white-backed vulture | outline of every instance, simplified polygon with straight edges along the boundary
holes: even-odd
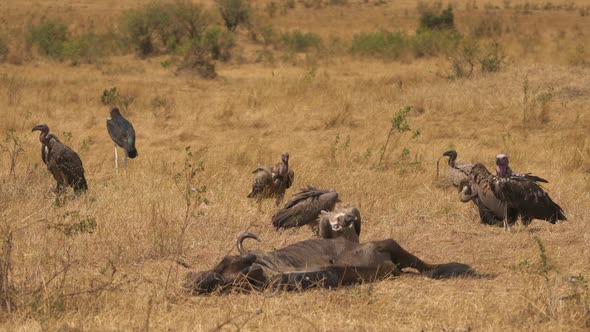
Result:
[[[345,285],[376,281],[394,275],[399,275],[404,268],[416,269],[423,275],[433,278],[444,278],[458,276],[472,276],[477,273],[469,266],[461,263],[429,264],[408,252],[392,239],[359,243],[350,241],[343,237],[332,239],[315,239],[299,242],[271,252],[245,251],[241,242],[247,238],[259,239],[254,234],[244,233],[238,239],[239,256],[227,256],[213,269],[201,272],[189,272],[185,277],[184,288],[194,294],[201,294],[236,290],[263,290],[268,287],[284,290],[298,291],[316,287],[335,288]]]
[[[294,180],[294,172],[289,167],[289,154],[286,152],[282,154],[280,162],[274,166],[268,166],[258,165],[257,169],[252,172],[255,176],[251,191],[247,197],[250,198],[255,198],[259,203],[262,199],[269,198],[275,198],[277,207],[282,202],[285,193],[288,188],[290,188]]]
[[[519,215],[524,225],[528,225],[533,219],[540,219],[555,223],[559,220],[567,220],[561,207],[555,203],[537,182],[544,179],[528,174],[517,174],[497,176],[493,176],[483,164],[475,164],[468,178],[468,187],[463,188],[460,199],[465,202],[474,199],[478,200],[478,206],[485,206],[496,216],[501,215],[505,226],[515,222]],[[504,213],[499,212],[504,208]]]
[[[336,203],[340,202],[338,193],[333,189],[318,189],[312,186],[308,186],[299,193],[293,196],[291,200],[287,202],[283,209],[279,210],[272,218],[273,226],[278,229],[284,229],[309,225],[315,231],[317,231],[318,221],[319,216],[322,210],[331,211],[335,208]]]
[[[76,192],[86,191],[88,188],[84,173],[82,162],[77,153],[67,146],[60,142],[58,138],[54,135],[49,133],[49,127],[45,124],[39,124],[32,128],[32,131],[41,131],[39,138],[41,145],[41,153],[42,159],[53,176],[57,183],[55,193],[62,193],[68,185]]]
[[[466,164],[462,163],[458,164],[456,161],[457,157],[457,152],[454,150],[450,150],[443,153],[442,157],[449,157],[448,162],[449,167],[446,173],[446,178],[447,182],[457,188],[460,188],[462,182],[466,181],[467,177],[473,166],[472,164]],[[440,158],[437,162],[437,178],[438,176],[439,162]]]
[[[124,164],[124,168],[127,169],[127,158],[135,158],[138,154],[135,145],[135,132],[132,124],[126,119],[122,115],[117,107],[113,107],[110,111],[111,118],[107,119],[106,123],[108,132],[115,145],[115,167],[118,171],[118,160],[117,145],[123,148],[125,153]]]
[[[333,211],[328,211],[322,210],[319,216],[319,237],[325,239],[343,237],[352,242],[360,242],[361,222],[361,216],[359,210],[354,207],[346,206],[337,208]]]

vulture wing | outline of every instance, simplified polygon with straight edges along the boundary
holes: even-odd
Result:
[[[272,219],[273,226],[277,228],[285,228],[299,227],[304,225],[317,223],[318,216],[322,210],[329,211],[333,210],[338,200],[338,193],[333,190],[325,190],[319,189],[309,186],[301,192],[295,195],[290,201],[286,203],[285,207],[276,213]]]
[[[467,164],[462,165],[456,165],[448,169],[446,177],[448,182],[454,186],[460,188],[462,183],[466,181],[472,169],[473,165]]]
[[[510,176],[508,177],[494,177],[493,189],[496,197],[502,201],[507,203],[510,207],[517,209],[524,219],[541,219],[554,223],[559,220],[567,220],[562,208],[550,198],[547,192],[538,184],[528,176]]]
[[[51,157],[60,173],[64,176],[67,183],[69,185],[76,191],[83,191],[87,190],[87,183],[84,174],[84,170],[81,159],[79,158],[78,154],[57,140],[52,142],[51,151]]]

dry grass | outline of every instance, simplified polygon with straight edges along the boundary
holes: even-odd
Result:
[[[110,58],[98,64],[73,67],[40,59],[20,65],[0,64],[0,133],[5,134],[13,127],[24,152],[17,155],[15,176],[10,175],[10,154],[0,151],[0,229],[2,253],[0,272],[7,276],[12,288],[0,287],[3,299],[12,298],[11,310],[2,310],[3,330],[208,330],[212,329],[345,330],[585,330],[589,329],[590,228],[585,210],[590,206],[590,68],[569,65],[563,52],[575,49],[576,41],[564,37],[560,51],[533,48],[524,54],[512,33],[505,38],[507,52],[515,57],[503,72],[454,81],[442,78],[444,63],[438,59],[386,63],[341,56],[317,63],[315,69],[278,63],[272,66],[254,63],[218,65],[219,78],[212,81],[174,75],[160,65],[160,57],[141,61],[132,56]],[[251,186],[250,172],[257,163],[275,163],[282,151],[289,151],[297,179],[288,194],[307,184],[338,189],[344,201],[360,208],[364,219],[362,241],[391,237],[428,262],[461,261],[496,277],[489,279],[432,280],[410,275],[381,282],[332,291],[324,290],[275,295],[249,294],[197,297],[185,295],[179,286],[186,269],[174,263],[186,209],[183,193],[175,184],[176,173],[183,171],[186,145],[204,162],[204,173],[198,173],[195,185],[207,185],[208,206],[197,206],[183,239],[181,259],[198,270],[210,268],[232,249],[237,236],[249,227],[264,240],[258,248],[269,250],[311,237],[307,228],[277,234],[270,225],[274,202],[264,202],[261,212],[246,196]],[[457,194],[434,180],[436,159],[451,146],[457,149],[461,159],[491,164],[499,151],[510,155],[513,169],[534,173],[550,180],[547,189],[566,212],[569,222],[553,225],[540,221],[506,234],[502,229],[479,225],[475,209],[458,201]],[[309,30],[349,37],[357,31],[373,31],[388,11],[415,23],[415,6],[408,0],[377,7],[355,3],[316,10],[300,8],[271,20],[279,27],[305,27],[304,18],[313,22]],[[53,132],[81,154],[90,188],[86,196],[58,201],[50,191],[55,183],[40,160],[38,136],[29,129],[38,122],[48,123]],[[103,90],[114,86],[133,100],[125,114],[136,126],[139,157],[131,161],[127,174],[114,174],[112,144],[104,127],[108,111],[99,101]],[[520,15],[522,33],[534,34],[537,28],[541,39],[560,29],[568,36],[587,40],[588,19],[573,12],[558,11]],[[407,105],[415,106],[408,123],[422,134],[414,140],[406,133],[390,143],[386,167],[376,167],[394,112]],[[60,4],[37,6],[8,0],[7,25],[27,15],[51,14]],[[107,12],[102,2],[80,1],[70,11],[101,18]],[[359,16],[360,25],[327,26],[318,18],[339,13],[346,23]],[[457,17],[484,15],[484,10],[466,12],[461,1]],[[540,107],[529,99],[551,93],[551,99]],[[116,12],[136,5],[131,1],[112,8]],[[541,239],[548,262],[543,259],[535,238]],[[397,162],[404,146],[410,150],[409,157]],[[525,108],[534,121],[522,122]],[[529,98],[525,102],[523,86],[527,81]],[[571,281],[571,276],[584,276],[586,280]],[[10,267],[5,263],[10,248]]]

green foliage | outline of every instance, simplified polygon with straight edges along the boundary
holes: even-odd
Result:
[[[123,25],[123,29],[126,35],[128,41],[141,56],[146,56],[154,53],[153,35],[154,30],[145,9],[144,11],[137,9],[139,10],[130,10],[124,13]]]
[[[158,2],[152,2],[138,9],[129,10],[124,13],[123,24],[123,30],[129,44],[142,56],[146,56],[164,50],[170,52],[174,51],[184,42],[200,38],[201,34],[205,31],[210,24],[212,19],[208,13],[201,5],[188,2],[179,2],[170,4]]]
[[[312,49],[319,50],[322,45],[322,40],[320,36],[312,32],[304,33],[298,30],[296,30],[290,33],[286,32],[281,35],[282,43],[286,49],[292,52],[306,52]]]
[[[201,48],[207,52],[211,55],[212,59],[217,60],[228,61],[231,55],[230,51],[235,45],[234,35],[230,32],[217,27],[214,27],[206,31],[201,42]]]
[[[442,55],[448,55],[458,47],[461,39],[461,35],[453,30],[423,30],[415,35],[411,40],[412,53],[413,53],[415,57],[435,56]]]
[[[116,37],[113,33],[100,35],[90,32],[91,33],[86,33],[64,42],[63,57],[70,60],[73,64],[86,63],[93,63],[105,56],[114,52],[118,47]]]
[[[0,63],[5,61],[8,55],[9,51],[8,45],[4,38],[1,35],[0,37]]]
[[[353,37],[351,49],[352,54],[356,55],[376,57],[388,59],[398,59],[405,55],[410,55],[415,57],[419,57],[445,55],[449,54],[456,49],[460,41],[461,37],[457,32],[447,30],[437,31],[424,30],[413,36],[406,35],[401,32],[392,32],[384,31],[360,34]]]
[[[57,20],[46,20],[35,26],[29,26],[26,38],[27,45],[31,46],[36,45],[40,53],[51,58],[58,59],[62,58],[65,43],[68,37],[68,29],[64,22]]]
[[[61,232],[66,236],[70,237],[75,235],[84,233],[91,234],[95,232],[97,225],[96,218],[87,215],[85,216],[81,216],[79,211],[67,211],[60,217],[61,221],[54,223],[50,223],[49,226]]]
[[[404,51],[408,49],[408,37],[401,32],[397,32],[379,31],[381,32],[365,33],[356,35],[353,37],[351,50],[352,54],[356,55],[378,57],[393,59],[399,58]]]
[[[132,102],[133,98],[127,96],[121,95],[117,87],[113,87],[110,89],[105,89],[101,97],[101,101],[103,105],[111,106],[118,106],[126,110]]]
[[[271,1],[266,4],[265,9],[265,10],[269,16],[271,18],[275,16],[279,8],[279,6],[276,2],[271,0]]]
[[[234,32],[239,25],[244,24],[249,24],[251,10],[250,6],[246,1],[242,0],[216,0],[217,5],[221,16],[224,21],[225,25],[229,31]]]
[[[492,42],[488,47],[484,49],[478,57],[478,60],[481,66],[481,71],[484,73],[489,73],[498,72],[504,65],[506,61],[506,56],[502,47],[498,42]]]
[[[388,133],[387,138],[385,143],[381,149],[381,154],[378,165],[380,166],[384,159],[391,138],[397,131],[398,135],[411,130],[407,117],[408,113],[412,110],[412,106],[405,106],[393,115],[390,121],[390,129]],[[404,148],[402,152],[402,158],[407,158],[410,153],[408,148]],[[420,131],[415,131],[412,136],[412,138],[416,138],[420,135]]]
[[[454,21],[454,15],[452,5],[449,4],[447,9],[442,10],[428,9],[424,10],[421,14],[420,19],[419,31],[428,30],[455,30]]]

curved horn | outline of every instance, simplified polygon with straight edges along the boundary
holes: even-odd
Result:
[[[241,234],[237,241],[237,247],[240,254],[242,255],[248,253],[244,250],[243,245],[243,243],[242,243],[245,239],[249,238],[257,240],[259,242],[261,242],[261,240],[255,235],[251,233],[248,232]]]
[[[436,178],[434,179],[438,180],[439,178],[439,163],[441,158],[443,158],[442,156],[438,158],[436,165]]]

